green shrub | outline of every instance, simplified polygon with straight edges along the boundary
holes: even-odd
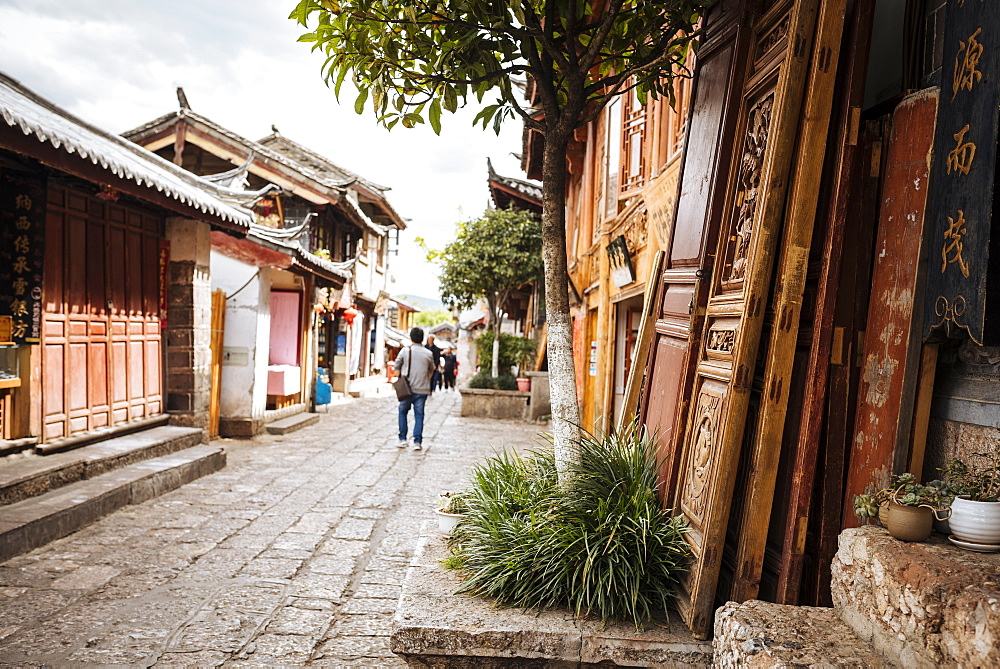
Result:
[[[510,390],[517,390],[517,385],[516,378],[509,374],[502,374],[498,377],[492,377],[488,369],[479,372],[469,380],[467,387],[477,389]]]
[[[525,458],[505,451],[475,469],[468,502],[469,510],[449,541],[453,556],[445,564],[461,572],[465,582],[459,592],[494,597],[500,604],[540,610],[558,605],[568,606],[578,615],[593,613],[603,620],[628,620],[638,625],[671,604],[675,587],[687,569],[690,553],[682,534],[687,530],[681,518],[662,510],[656,496],[656,469],[653,440],[633,425],[605,436],[584,435],[578,442],[582,460],[566,486],[558,485],[553,454],[550,450],[532,452]]]
[[[500,344],[498,369],[502,375],[508,373],[513,365],[518,365],[521,371],[525,371],[534,357],[537,342],[529,338],[516,336],[506,333],[500,333]],[[486,370],[492,370],[493,342],[493,332],[488,330],[482,333],[475,340],[480,368]]]

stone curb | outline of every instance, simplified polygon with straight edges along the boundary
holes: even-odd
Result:
[[[0,563],[65,536],[126,505],[139,503],[157,496],[224,467],[227,459],[222,448],[209,446],[195,446],[179,452],[139,462],[87,480],[80,481],[32,498],[3,507],[3,519],[0,523]]]
[[[415,666],[485,667],[532,666],[586,667],[592,666],[677,667],[709,667],[712,661],[712,642],[695,640],[678,619],[668,628],[650,625],[642,632],[627,624],[602,625],[598,620],[579,620],[566,610],[550,610],[539,613],[495,607],[488,600],[453,594],[462,583],[455,574],[444,569],[439,563],[447,554],[446,540],[429,524],[425,524],[412,562],[402,586],[402,592],[393,622],[389,648]]]

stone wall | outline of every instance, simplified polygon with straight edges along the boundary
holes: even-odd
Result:
[[[206,223],[185,218],[168,218],[166,222],[166,235],[170,245],[170,259],[168,271],[168,303],[166,341],[167,368],[166,375],[167,410],[173,424],[189,427],[207,428],[211,383],[210,374],[211,350],[210,226]]]
[[[1000,555],[975,553],[954,547],[939,535],[924,543],[907,543],[893,539],[883,528],[868,526],[846,530],[840,535],[838,552],[832,566],[832,590],[834,605],[843,620],[864,640],[886,657],[896,659],[902,667],[964,666],[969,667],[1000,666]]]
[[[527,418],[530,392],[460,388],[462,400],[461,415],[467,417],[478,417],[498,419],[510,419],[523,420]]]

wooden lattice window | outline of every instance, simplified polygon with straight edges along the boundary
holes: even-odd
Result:
[[[620,194],[624,195],[644,185],[647,173],[646,164],[647,163],[645,138],[647,125],[647,106],[640,103],[633,91],[623,96],[623,107],[621,137]],[[608,128],[613,132],[615,128]]]

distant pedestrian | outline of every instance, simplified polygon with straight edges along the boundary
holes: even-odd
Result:
[[[433,393],[441,384],[440,366],[442,350],[435,344],[435,335],[428,335],[426,348],[432,353],[433,357],[434,369],[430,385],[430,392]]]
[[[442,354],[442,361],[443,369],[442,376],[444,388],[454,390],[458,368],[458,361],[456,356],[450,347],[446,347]]]
[[[399,401],[398,408],[399,448],[407,448],[408,422],[408,414],[412,405],[415,418],[413,434],[413,450],[422,450],[422,437],[425,403],[431,391],[431,376],[435,369],[434,359],[431,351],[421,345],[425,334],[421,328],[415,326],[410,332],[411,346],[402,350],[395,360],[394,367],[403,376],[407,378],[412,394],[408,397]]]

